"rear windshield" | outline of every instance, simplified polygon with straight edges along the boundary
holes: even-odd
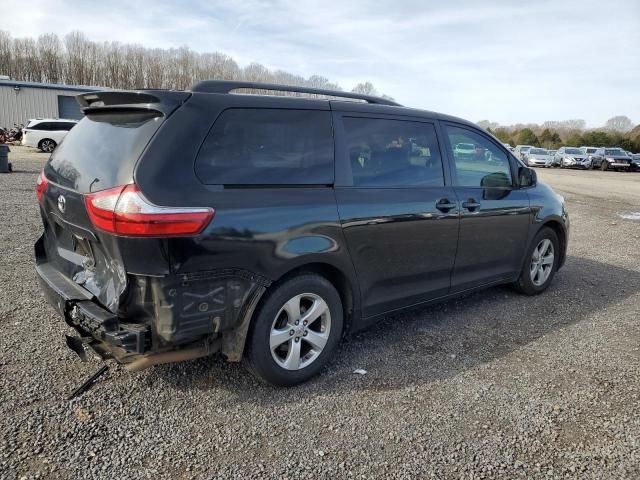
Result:
[[[331,184],[333,180],[333,142],[331,116],[329,111],[267,109],[248,109],[235,108],[224,111],[216,121],[199,152],[196,161],[196,174],[203,183],[210,184],[243,185],[258,185]]]
[[[132,112],[111,112],[89,113],[72,129],[54,151],[45,168],[45,174],[48,179],[63,186],[82,192],[97,191],[128,183],[132,180],[133,170],[137,161],[145,147],[162,122],[162,116],[158,112],[138,111]]]

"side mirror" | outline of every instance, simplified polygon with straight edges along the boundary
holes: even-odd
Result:
[[[519,186],[524,188],[529,187],[534,187],[537,183],[537,174],[535,170],[531,168],[520,166],[518,172],[518,182]]]

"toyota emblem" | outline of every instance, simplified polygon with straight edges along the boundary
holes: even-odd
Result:
[[[58,209],[59,209],[61,213],[64,213],[65,212],[66,204],[66,200],[64,196],[63,195],[59,195],[57,202]]]

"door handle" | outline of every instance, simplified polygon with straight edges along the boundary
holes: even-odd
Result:
[[[473,198],[469,198],[467,201],[462,203],[462,207],[472,212],[480,208],[481,204],[478,202]]]
[[[456,207],[456,203],[454,203],[450,202],[448,198],[443,198],[439,200],[438,200],[435,206],[439,210],[446,213],[450,210],[455,208]]]

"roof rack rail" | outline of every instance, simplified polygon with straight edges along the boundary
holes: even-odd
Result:
[[[314,94],[335,97],[350,99],[361,100],[371,104],[375,104],[395,106],[402,106],[396,102],[379,97],[355,93],[308,87],[253,82],[235,81],[206,80],[194,84],[191,90],[192,92],[215,93],[221,93],[226,94],[238,89],[253,89]]]

